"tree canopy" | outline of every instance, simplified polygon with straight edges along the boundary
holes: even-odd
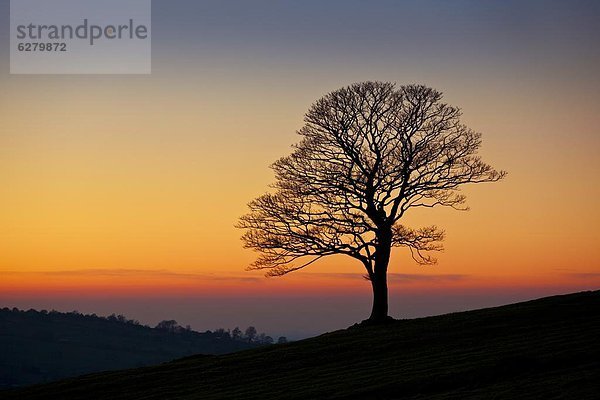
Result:
[[[363,82],[334,91],[314,103],[304,117],[305,125],[297,132],[301,137],[290,155],[281,158],[272,165],[275,175],[274,190],[259,197],[249,204],[250,212],[241,218],[238,226],[246,230],[242,237],[246,247],[261,252],[249,269],[266,270],[267,276],[279,276],[305,267],[325,256],[342,253],[363,263],[370,281],[385,281],[391,247],[408,246],[415,261],[421,264],[436,263],[430,252],[442,249],[443,231],[434,226],[412,229],[399,222],[411,208],[443,206],[462,210],[467,209],[460,187],[466,184],[498,181],[505,176],[505,172],[496,170],[481,160],[477,153],[481,143],[481,135],[460,122],[461,110],[442,102],[442,93],[422,85],[397,86],[386,82]],[[384,311],[387,315],[387,298]]]

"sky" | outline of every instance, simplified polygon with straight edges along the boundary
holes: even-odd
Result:
[[[239,230],[233,227],[249,201],[266,191],[274,179],[269,164],[290,152],[308,106],[326,93],[352,83],[369,80],[425,84],[443,92],[445,101],[463,109],[463,123],[483,134],[482,159],[510,175],[500,183],[465,187],[470,212],[436,209],[407,214],[406,224],[417,226],[436,224],[446,230],[445,248],[436,266],[423,267],[415,264],[405,249],[394,250],[390,271],[390,312],[394,317],[407,318],[497,305],[554,294],[600,288],[600,248],[596,226],[600,225],[600,131],[600,3],[593,1],[190,1],[152,1],[152,75],[9,75],[9,1],[0,0],[0,306],[125,315],[151,325],[168,318],[198,330],[254,325],[266,333],[302,337],[349,326],[369,316],[371,290],[359,263],[341,256],[326,259],[285,277],[266,279],[260,273],[244,271],[256,254],[242,248]]]

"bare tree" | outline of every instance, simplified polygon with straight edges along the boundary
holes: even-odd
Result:
[[[465,197],[458,192],[463,184],[499,181],[506,175],[482,161],[477,154],[482,136],[460,122],[461,110],[442,102],[442,93],[421,85],[396,86],[392,83],[363,82],[331,92],[312,105],[304,118],[305,124],[298,132],[302,139],[295,147],[291,155],[281,158],[272,165],[276,179],[273,192],[262,195],[249,204],[250,212],[241,218],[238,227],[245,229],[242,239],[246,248],[253,248],[261,253],[249,270],[268,270],[266,276],[279,276],[305,267],[325,256],[343,254],[360,261],[364,266],[372,286],[374,298],[370,321],[377,322],[388,319],[387,271],[392,247],[404,246],[409,248],[415,261],[421,264],[431,264],[437,262],[428,252],[441,250],[444,233],[434,226],[412,229],[398,223],[410,208],[444,206],[465,210]]]

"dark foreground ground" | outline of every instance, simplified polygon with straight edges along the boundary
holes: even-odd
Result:
[[[501,307],[419,319],[397,321],[385,326],[352,328],[285,345],[279,345],[220,356],[194,356],[158,366],[95,374],[9,392],[0,392],[1,399],[335,399],[600,399],[600,291],[552,297]]]

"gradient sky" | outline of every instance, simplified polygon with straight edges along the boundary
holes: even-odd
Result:
[[[308,106],[327,92],[357,81],[376,80],[426,84],[444,92],[446,101],[463,109],[465,123],[483,134],[483,160],[510,173],[504,182],[465,188],[471,210],[466,213],[443,209],[414,212],[406,220],[413,225],[437,224],[448,232],[437,267],[417,267],[404,250],[395,251],[391,265],[391,314],[402,318],[494,305],[543,295],[600,288],[599,206],[600,190],[600,3],[595,1],[253,1],[153,1],[153,60],[151,76],[10,76],[8,47],[9,1],[0,0],[0,305],[121,314],[152,324],[171,317],[198,330],[253,324],[269,333],[301,336],[343,327],[369,316],[370,289],[359,264],[342,256],[317,263],[300,273],[269,279],[243,270],[255,254],[242,248],[235,220],[246,211],[246,203],[266,190],[273,177],[268,165],[289,152]]]

